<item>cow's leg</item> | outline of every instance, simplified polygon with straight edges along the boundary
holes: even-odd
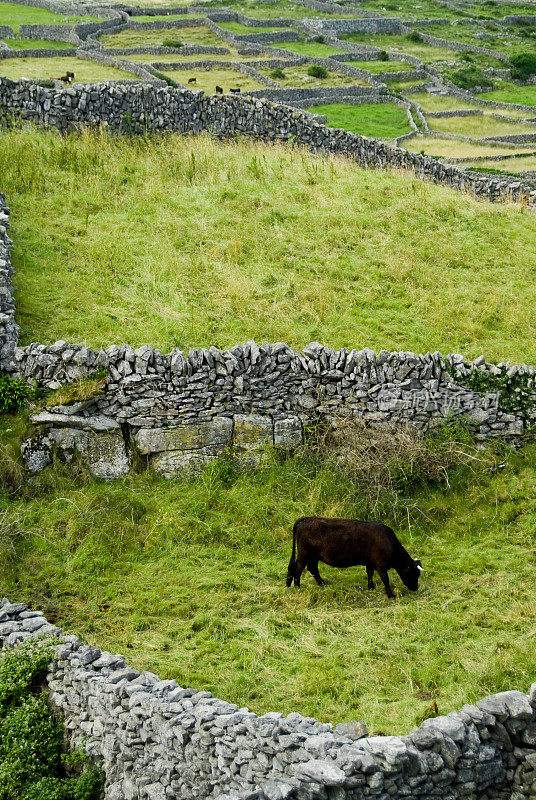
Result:
[[[308,561],[307,567],[310,573],[311,573],[318,585],[322,586],[325,585],[325,581],[321,577],[319,573],[318,566],[318,558],[312,559]]]
[[[366,570],[368,582],[368,589],[370,590],[374,589],[373,575],[374,573],[374,567],[368,566],[367,565]]]
[[[294,585],[298,588],[300,585],[300,581],[301,575],[306,566],[306,561],[298,556],[294,569]]]
[[[387,570],[379,569],[378,573],[384,585],[386,592],[388,598],[393,598],[394,594],[390,586],[388,573]]]

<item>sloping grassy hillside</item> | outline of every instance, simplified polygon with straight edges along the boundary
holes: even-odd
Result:
[[[241,138],[227,144],[202,137],[119,138],[102,132],[69,135],[29,129],[4,132],[0,140],[0,183],[11,207],[18,313],[23,342],[67,339],[99,346],[126,341],[135,346],[147,342],[166,350],[174,346],[231,345],[248,339],[285,341],[297,348],[314,339],[336,346],[452,351],[515,361],[536,362],[536,335],[534,267],[536,260],[536,216],[522,208],[474,201],[469,196],[421,182],[410,175],[360,170],[350,161],[317,157],[285,147],[267,146]]]
[[[0,492],[0,569],[3,593],[17,600],[31,601],[64,627],[113,652],[124,652],[132,664],[178,680],[180,684],[208,690],[257,712],[295,710],[327,720],[363,719],[375,730],[406,732],[434,698],[443,713],[496,691],[517,688],[527,691],[534,678],[534,638],[536,630],[534,595],[536,495],[536,447],[486,460],[486,470],[478,466],[483,452],[475,450],[477,472],[450,472],[449,483],[420,489],[406,500],[391,495],[374,511],[364,503],[362,487],[324,458],[302,456],[271,464],[254,474],[238,474],[224,461],[209,467],[199,478],[172,482],[141,473],[111,484],[64,476],[58,467],[42,476],[19,497]],[[375,591],[368,591],[364,567],[336,571],[320,564],[320,572],[330,583],[321,589],[306,572],[300,589],[285,588],[293,521],[309,514],[380,519],[393,526],[412,556],[421,558],[425,570],[418,593],[407,592],[394,572],[390,578],[397,598],[388,601],[378,578]],[[502,458],[507,464],[493,476],[489,469]],[[2,419],[0,429],[17,426],[17,421]]]

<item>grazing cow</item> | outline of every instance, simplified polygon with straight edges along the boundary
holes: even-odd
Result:
[[[221,86],[217,85],[216,84],[215,89],[216,93],[221,94],[223,94],[223,89]]]
[[[65,74],[58,79],[64,83],[68,84],[72,83],[76,75],[74,72],[68,71]]]
[[[193,77],[189,79],[188,80],[188,84],[194,84],[196,83],[196,79],[197,78]]]
[[[383,583],[388,597],[395,597],[389,584],[388,569],[395,569],[406,586],[413,591],[417,590],[419,575],[423,571],[420,561],[412,559],[390,528],[378,522],[364,522],[355,520],[308,517],[297,520],[293,528],[293,547],[286,580],[287,588],[293,583],[299,587],[301,574],[306,567],[320,586],[324,583],[318,571],[318,562],[321,561],[333,567],[345,568],[361,564],[366,567],[369,589],[374,589],[373,574],[376,569]]]
[[[239,88],[230,88],[230,92],[233,93],[241,93],[241,89]]]

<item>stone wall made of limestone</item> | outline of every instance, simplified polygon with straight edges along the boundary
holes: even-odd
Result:
[[[63,714],[70,739],[103,764],[106,800],[366,800],[431,800],[440,796],[444,800],[528,800],[536,795],[536,683],[527,694],[516,690],[502,692],[444,716],[428,720],[405,736],[366,736],[366,728],[357,722],[334,726],[294,712],[285,717],[276,711],[261,716],[215,697],[210,692],[181,687],[173,680],[160,680],[155,674],[130,668],[124,658],[85,644],[74,635],[65,636],[38,611],[0,599],[0,644],[6,649],[38,637],[48,637],[56,653],[46,678],[52,704]]]
[[[421,178],[473,193],[490,201],[510,200],[523,202],[530,206],[536,205],[536,192],[529,186],[524,186],[520,181],[492,176],[468,176],[455,167],[443,164],[432,158],[387,145],[380,141],[341,130],[333,130],[312,120],[310,116],[290,107],[245,95],[218,96],[169,87],[131,85],[100,87],[95,85],[73,86],[62,89],[51,89],[24,81],[0,80],[0,109],[7,121],[14,112],[21,119],[65,130],[76,125],[92,125],[104,122],[112,129],[122,130],[127,116],[130,128],[144,133],[148,131],[173,130],[182,133],[198,132],[204,130],[223,136],[241,132],[271,140],[291,139],[297,144],[313,150],[348,156],[364,168],[391,168],[412,170]]]
[[[4,195],[0,193],[0,369],[11,362],[14,349],[17,343],[19,330],[18,326],[15,322],[15,305],[12,278],[13,271],[11,263],[10,253],[12,242],[8,235],[9,223],[9,209]]]

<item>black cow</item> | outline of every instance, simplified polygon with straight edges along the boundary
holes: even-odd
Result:
[[[60,77],[59,80],[63,82],[68,84],[72,83],[76,75],[74,72],[68,71],[67,71],[65,75]]]
[[[293,547],[286,580],[287,587],[291,586],[293,579],[295,586],[300,586],[300,576],[306,567],[320,586],[324,584],[318,570],[318,562],[321,561],[333,567],[344,568],[359,565],[366,566],[369,590],[374,588],[373,575],[376,569],[384,585],[388,597],[395,597],[389,584],[388,569],[395,569],[406,586],[413,591],[417,590],[419,576],[422,571],[421,561],[412,559],[390,528],[378,522],[366,522],[348,519],[336,519],[311,517],[297,519],[293,529]]]
[[[230,93],[241,93],[241,89],[239,88],[230,88]]]
[[[221,94],[223,94],[223,89],[221,86],[217,85],[216,84],[215,89],[216,93]]]
[[[188,84],[196,84],[196,79],[197,78],[193,77],[189,79],[188,80]]]

